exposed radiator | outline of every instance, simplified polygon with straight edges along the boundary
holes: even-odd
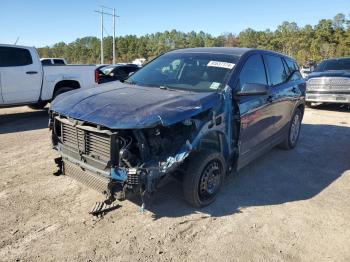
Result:
[[[63,170],[64,174],[70,177],[91,188],[95,190],[104,194],[108,191],[108,187],[109,179],[104,177],[93,174],[87,171],[82,170],[81,168],[74,165],[67,161],[63,161]]]
[[[80,129],[65,123],[62,123],[62,142],[63,144],[72,148],[79,152],[83,152],[85,154],[92,156],[93,158],[107,162],[110,160],[110,136]]]

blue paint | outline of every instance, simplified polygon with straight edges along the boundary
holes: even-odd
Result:
[[[85,90],[79,90],[62,94],[53,101],[51,105],[51,110],[57,113],[76,119],[100,125],[112,129],[137,129],[154,127],[158,125],[169,126],[189,118],[207,110],[219,104],[222,96],[216,92],[197,92],[173,90],[165,90],[154,87],[144,87],[125,84],[117,82],[112,83]]]
[[[111,178],[117,181],[123,182],[127,180],[127,171],[125,169],[119,168],[111,168]]]

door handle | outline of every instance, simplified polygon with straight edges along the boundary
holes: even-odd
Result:
[[[37,74],[39,72],[35,71],[27,71],[26,74]]]
[[[297,86],[296,88],[295,86],[291,89],[293,93],[297,93]]]
[[[271,95],[270,94],[267,98],[267,102],[273,102],[273,96]]]

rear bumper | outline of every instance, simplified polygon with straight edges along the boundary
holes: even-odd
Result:
[[[319,102],[338,103],[350,103],[350,93],[308,93],[307,91],[306,96],[306,101],[309,102]]]

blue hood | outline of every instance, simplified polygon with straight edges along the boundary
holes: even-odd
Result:
[[[313,72],[307,76],[307,79],[319,77],[349,77],[350,79],[350,72],[348,71],[339,70],[335,70],[333,71],[329,71],[317,72]]]
[[[144,87],[125,84],[118,82],[115,82],[84,90],[77,90],[65,93],[57,97],[51,104],[52,111],[68,117],[93,123],[113,129],[132,129],[147,128],[159,125],[168,126],[192,117],[219,104],[221,95],[215,92],[197,92],[166,90],[152,87]]]

